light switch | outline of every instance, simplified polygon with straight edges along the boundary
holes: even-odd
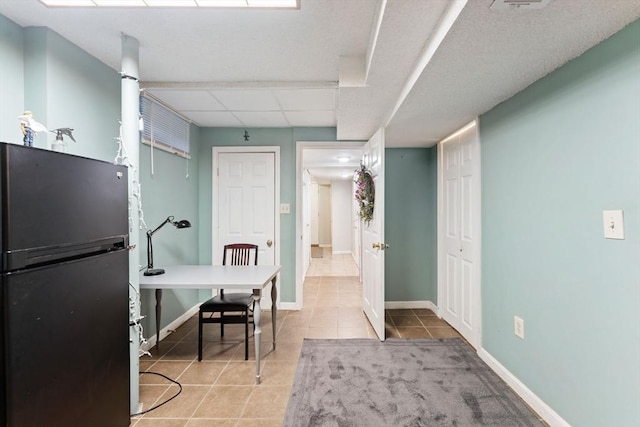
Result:
[[[604,210],[603,213],[604,237],[608,239],[624,239],[623,210]]]
[[[280,213],[283,214],[290,214],[290,204],[286,203],[288,204],[281,204],[280,207]]]

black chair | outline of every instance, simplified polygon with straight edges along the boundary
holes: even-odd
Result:
[[[249,334],[248,327],[249,323],[253,323],[252,313],[255,302],[251,293],[232,293],[224,294],[224,290],[220,289],[218,295],[206,301],[200,305],[199,312],[198,339],[198,361],[202,361],[202,346],[203,324],[208,323],[219,323],[221,327],[221,336],[224,336],[224,324],[245,324],[245,360],[248,360],[248,342]],[[253,264],[257,266],[258,258],[258,246],[251,244],[237,243],[224,246],[223,258],[222,265],[250,265],[253,257]],[[215,313],[219,313],[219,317],[214,317]]]

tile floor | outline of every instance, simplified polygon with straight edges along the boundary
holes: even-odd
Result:
[[[160,351],[153,350],[151,357],[144,356],[140,362],[140,370],[161,373],[179,382],[184,390],[176,398],[146,414],[132,418],[131,425],[137,427],[240,427],[244,426],[263,427],[281,426],[284,417],[301,347],[304,338],[374,338],[375,334],[362,312],[361,303],[361,287],[357,276],[357,268],[350,257],[345,255],[332,255],[325,249],[323,258],[313,258],[308,275],[304,284],[304,309],[300,311],[279,311],[277,323],[277,351],[271,348],[272,335],[269,312],[263,316],[261,386],[254,385],[255,365],[254,350],[251,342],[249,361],[244,361],[243,325],[230,325],[225,327],[225,338],[221,339],[218,325],[205,325],[205,342],[202,362],[197,362],[197,316],[190,319],[162,341]],[[459,336],[455,330],[427,309],[413,310],[387,310],[386,315],[386,337],[414,338]],[[178,387],[161,377],[150,374],[140,374],[140,400],[145,410],[166,400],[177,392]]]

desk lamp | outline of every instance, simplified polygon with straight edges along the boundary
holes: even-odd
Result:
[[[179,229],[191,227],[191,223],[187,220],[174,221],[174,216],[169,216],[165,221],[161,223],[158,227],[151,231],[147,231],[147,268],[143,275],[148,276],[158,275],[166,273],[164,269],[153,269],[153,257],[152,236],[160,229],[165,225],[169,223]]]

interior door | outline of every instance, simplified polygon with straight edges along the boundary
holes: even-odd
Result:
[[[384,252],[386,248],[384,241],[384,129],[380,128],[364,147],[363,162],[371,172],[375,188],[375,205],[372,220],[367,224],[361,223],[362,239],[362,264],[361,268],[363,287],[363,309],[373,328],[381,341],[385,340],[384,285]]]
[[[278,244],[275,234],[275,154],[268,152],[219,152],[217,160],[218,175],[217,196],[213,208],[217,213],[217,239],[214,239],[213,264],[222,263],[222,249],[224,245],[232,243],[249,243],[258,245],[259,249],[258,261],[260,265],[275,265],[275,251]],[[271,307],[269,287],[263,292],[262,307]],[[212,224],[215,230],[216,224]]]
[[[441,262],[439,275],[443,285],[439,290],[439,304],[443,318],[456,329],[476,348],[480,343],[480,301],[479,256],[480,220],[479,197],[480,193],[479,176],[479,142],[475,125],[466,128],[453,137],[441,143],[442,196],[441,229],[442,237]]]

